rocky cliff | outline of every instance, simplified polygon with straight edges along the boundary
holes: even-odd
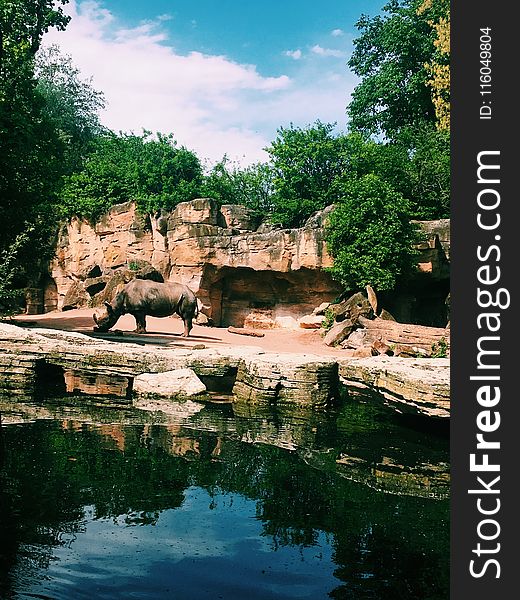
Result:
[[[27,311],[32,313],[98,304],[113,295],[119,286],[141,272],[187,284],[195,291],[203,306],[203,311],[215,325],[270,327],[293,327],[299,317],[309,313],[323,301],[331,301],[339,295],[340,289],[325,269],[333,263],[324,242],[323,223],[330,209],[311,217],[301,229],[286,229],[266,224],[259,224],[250,210],[241,206],[219,206],[208,198],[179,204],[172,212],[162,211],[153,215],[144,216],[138,213],[133,201],[115,206],[94,226],[83,220],[74,219],[62,226],[58,239],[56,256],[47,273],[29,290]],[[449,221],[419,222],[424,238],[420,247],[419,270],[432,282],[446,281],[448,275]],[[439,295],[447,295],[444,288]]]

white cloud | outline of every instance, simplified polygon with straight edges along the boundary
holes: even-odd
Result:
[[[345,56],[345,53],[343,51],[321,47],[320,45],[316,44],[311,49],[312,52],[320,56],[329,57],[335,57],[339,58]]]
[[[294,60],[298,60],[301,59],[302,55],[302,53],[300,49],[298,49],[293,51],[289,50],[285,51],[284,54],[286,56],[293,58]]]
[[[338,28],[331,31],[331,35],[334,37],[339,37],[344,35],[344,31],[343,30]]]
[[[324,67],[298,61],[300,50],[293,51],[298,71],[291,75],[263,76],[254,65],[240,64],[225,56],[209,55],[193,51],[183,55],[175,49],[175,39],[170,39],[164,28],[164,15],[131,27],[120,27],[114,15],[99,2],[71,0],[66,9],[73,18],[64,32],[50,31],[44,38],[45,44],[58,43],[66,54],[70,54],[85,78],[92,76],[94,88],[104,91],[108,106],[101,115],[103,123],[112,129],[140,133],[142,129],[173,133],[179,144],[195,150],[201,159],[219,160],[224,154],[245,164],[268,159],[263,149],[275,138],[278,126],[305,125],[316,120],[344,122],[347,97],[353,86],[353,79],[344,65],[338,66],[336,72],[325,72]],[[327,49],[315,45],[313,53],[332,56]]]

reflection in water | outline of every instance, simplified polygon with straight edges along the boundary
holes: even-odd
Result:
[[[10,404],[2,402],[4,455],[0,479],[0,597],[79,598],[136,598],[229,599],[258,598],[439,599],[448,597],[448,453],[446,432],[408,425],[392,414],[368,404],[351,404],[329,414],[300,414],[234,405],[205,405],[200,411],[174,415],[56,404]]]

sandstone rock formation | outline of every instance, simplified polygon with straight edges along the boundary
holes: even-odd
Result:
[[[321,301],[335,298],[340,289],[323,269],[332,264],[323,240],[322,218],[316,216],[302,229],[279,229],[268,227],[269,232],[256,231],[257,223],[251,211],[244,207],[227,205],[220,208],[208,198],[179,204],[170,214],[164,211],[146,218],[138,214],[135,204],[131,202],[113,207],[95,227],[77,218],[63,226],[58,243],[57,259],[51,264],[51,274],[57,285],[58,305],[60,310],[73,289],[78,306],[97,303],[105,298],[94,283],[102,287],[108,276],[119,270],[130,270],[137,265],[147,264],[161,274],[165,280],[175,280],[189,285],[202,301],[203,311],[214,324],[243,326],[248,316],[252,319],[260,315],[265,327],[283,326],[285,317],[298,318],[308,313]],[[95,282],[91,279],[95,269],[99,273]],[[89,291],[95,292],[89,301]],[[84,290],[81,298],[78,289]]]
[[[432,359],[424,358],[416,359],[395,357],[380,356],[360,359],[340,360],[339,371],[340,377],[344,380],[348,387],[354,388],[358,386],[376,391],[382,395],[391,406],[404,413],[426,414],[438,417],[447,417],[450,413],[450,364],[449,359]]]
[[[341,290],[325,269],[333,264],[325,245],[323,224],[332,206],[312,216],[301,229],[286,229],[267,223],[259,224],[253,212],[244,207],[228,205],[220,207],[209,198],[180,203],[171,213],[163,210],[146,216],[138,213],[135,203],[129,202],[112,207],[95,226],[75,218],[62,226],[57,244],[56,259],[51,263],[49,274],[44,274],[33,288],[28,303],[28,312],[96,305],[111,297],[122,283],[135,276],[160,277],[185,283],[195,291],[202,304],[202,311],[216,326],[254,326],[255,322],[263,327],[298,327],[298,320],[322,303],[336,299]],[[441,321],[446,310],[443,303],[448,291],[449,221],[417,222],[424,235],[420,246],[419,271],[424,277],[415,290],[400,291],[385,303],[398,320],[407,320],[420,303],[430,315],[432,302],[442,314],[434,318]],[[398,306],[397,314],[392,302]]]
[[[219,381],[232,392],[237,402],[253,405],[314,409],[324,408],[340,396],[340,383],[355,389],[361,385],[377,392],[400,411],[439,417],[449,417],[449,361],[445,359],[406,359],[382,356],[364,360],[317,355],[267,352],[251,346],[239,346],[214,349],[170,349],[101,340],[81,334],[47,329],[27,330],[0,322],[0,394],[30,398],[45,385],[54,384],[58,393],[66,393],[66,373],[73,371],[73,391],[82,391],[81,386],[86,383],[85,393],[95,393],[91,386],[98,383],[102,386],[97,392],[114,397],[118,389],[123,400],[131,401],[132,383],[143,373],[154,374],[190,368],[208,389],[218,389]]]

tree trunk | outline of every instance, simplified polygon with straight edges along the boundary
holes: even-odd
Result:
[[[435,347],[438,347],[440,343],[445,342],[447,351],[449,348],[450,330],[445,328],[431,327],[426,326],[400,323],[379,318],[371,320],[361,316],[358,319],[359,324],[365,328],[363,343],[364,346],[371,346],[375,341],[382,342],[392,348],[397,346],[424,349],[430,356],[434,351]]]

